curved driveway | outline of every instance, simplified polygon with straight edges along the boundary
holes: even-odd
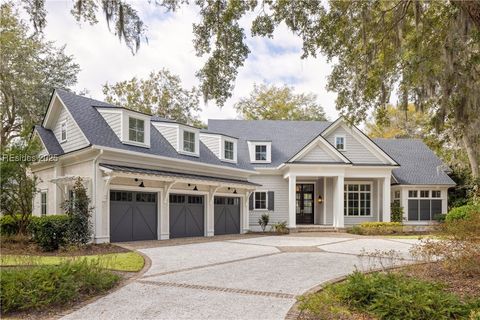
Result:
[[[163,246],[162,242],[156,242],[159,246],[139,250],[150,258],[152,263],[151,267],[142,277],[112,293],[64,317],[63,319],[228,319],[283,319],[299,295],[322,283],[350,273],[356,269],[365,271],[371,268],[409,262],[409,248],[419,240],[368,238],[352,238],[344,234],[312,236],[297,235],[291,236],[239,237],[229,240],[210,241],[197,243]],[[393,249],[398,252],[395,257],[378,259],[365,256],[365,252],[385,252]]]

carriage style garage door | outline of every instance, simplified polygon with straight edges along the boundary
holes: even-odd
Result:
[[[236,234],[240,233],[240,199],[231,197],[214,197],[214,234],[217,235],[232,234]]]
[[[198,236],[204,236],[204,197],[202,196],[181,194],[170,194],[169,201],[170,199],[169,210],[170,238],[191,237]]]
[[[110,191],[110,241],[115,242],[145,240],[157,240],[157,197],[156,193],[121,191]]]

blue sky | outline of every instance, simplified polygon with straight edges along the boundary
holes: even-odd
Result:
[[[57,46],[65,44],[67,53],[72,54],[82,70],[78,76],[78,84],[75,89],[79,91],[86,88],[92,98],[103,99],[101,84],[127,80],[135,76],[144,78],[152,71],[165,68],[180,76],[185,87],[199,85],[194,73],[203,66],[204,58],[196,57],[192,42],[192,24],[200,19],[194,6],[183,7],[174,13],[165,14],[163,9],[142,1],[133,2],[148,28],[147,33],[148,43],[143,43],[137,55],[133,56],[125,45],[119,42],[118,38],[109,32],[103,17],[99,15],[99,23],[93,26],[86,24],[77,24],[70,13],[72,1],[47,1],[48,23],[45,33],[46,38],[56,42]],[[233,95],[221,109],[211,102],[203,106],[203,110],[200,114],[201,119],[205,121],[209,118],[238,118],[232,106],[239,98],[249,95],[254,83],[285,84],[294,86],[297,92],[312,92],[318,95],[318,101],[323,107],[330,120],[335,120],[339,113],[335,109],[335,93],[325,91],[325,86],[331,67],[320,54],[317,58],[301,59],[301,41],[282,25],[275,33],[273,39],[246,36],[251,53],[245,64],[239,71]],[[249,30],[252,17],[247,16],[240,21],[245,30]]]

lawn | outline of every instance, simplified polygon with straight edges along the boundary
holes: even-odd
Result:
[[[57,265],[66,261],[70,261],[85,260],[89,262],[98,261],[100,267],[111,270],[118,271],[138,272],[144,267],[144,260],[142,256],[135,252],[124,252],[122,253],[116,253],[92,255],[76,256],[43,256],[21,255],[2,255],[0,258],[0,266],[4,267],[7,266],[27,266],[50,265]]]

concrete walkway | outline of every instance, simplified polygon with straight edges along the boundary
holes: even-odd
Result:
[[[151,267],[142,277],[120,289],[64,317],[63,319],[239,319],[283,319],[299,295],[320,284],[350,273],[356,269],[363,270],[412,262],[409,255],[409,248],[419,240],[399,239],[363,238],[353,237],[343,234],[335,234],[328,236],[298,236],[237,237],[197,243],[165,245],[158,241],[159,247],[152,247],[152,243],[146,244],[144,249],[137,245],[137,249],[149,257],[152,263]],[[377,258],[378,252],[386,252],[391,250],[397,251],[386,258]]]

